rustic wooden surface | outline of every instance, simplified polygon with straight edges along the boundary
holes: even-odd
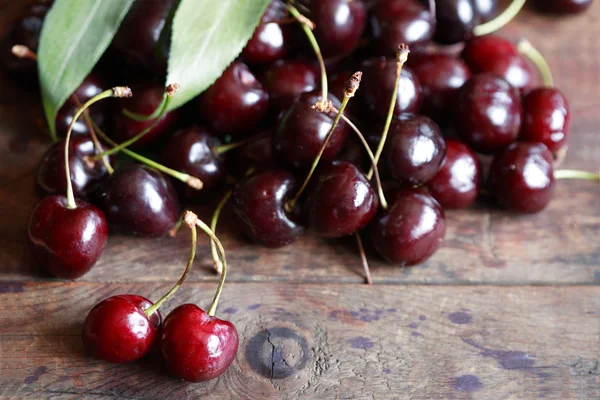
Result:
[[[91,272],[76,282],[58,282],[40,273],[30,257],[24,240],[28,215],[36,201],[33,178],[38,161],[49,144],[35,122],[42,117],[35,97],[15,91],[16,86],[0,75],[0,352],[0,398],[102,399],[107,398],[197,398],[202,395],[227,399],[303,398],[378,399],[599,399],[600,391],[600,190],[597,185],[581,182],[560,182],[552,205],[538,216],[512,215],[482,203],[472,210],[448,213],[448,235],[442,249],[425,265],[406,269],[386,265],[373,254],[369,254],[376,286],[362,285],[358,255],[351,240],[322,241],[309,236],[282,250],[265,250],[247,243],[231,223],[231,215],[225,211],[219,230],[232,268],[218,314],[233,320],[242,336],[237,361],[223,377],[205,384],[186,384],[169,377],[154,357],[132,365],[112,365],[84,356],[79,337],[81,323],[89,309],[99,300],[117,293],[137,293],[156,300],[178,278],[187,256],[189,240],[185,232],[175,239],[147,240],[112,236],[101,260]],[[573,138],[563,167],[598,170],[600,145],[597,91],[600,87],[599,2],[586,15],[559,20],[524,13],[501,33],[510,38],[528,37],[547,57],[558,85],[570,99],[573,112]],[[201,239],[195,268],[179,294],[165,305],[164,313],[185,301],[207,307],[217,278],[211,271],[207,240]],[[0,34],[17,2],[0,0]],[[202,209],[206,218],[210,205]]]

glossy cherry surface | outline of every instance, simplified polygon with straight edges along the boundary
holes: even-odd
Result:
[[[274,21],[282,20],[286,15],[286,11],[283,3],[278,0],[272,0],[261,19],[261,22],[254,31],[253,35],[242,52],[242,56],[245,61],[249,63],[268,63],[283,58],[286,54],[289,46],[286,32],[283,26]]]
[[[389,204],[389,209],[377,215],[371,225],[371,237],[373,245],[377,252],[389,262],[403,266],[411,266],[421,263],[433,255],[440,245],[445,235],[446,223],[444,210],[432,196],[417,189],[396,190],[387,197]]]
[[[579,13],[584,11],[588,9],[592,4],[592,0],[535,0],[534,3],[535,6],[539,11],[556,14],[570,14]]]
[[[159,339],[159,330],[162,318],[157,310],[149,319],[143,311],[152,306],[152,302],[141,296],[128,294],[112,296],[95,305],[86,317],[83,328],[82,339],[86,351],[91,355],[109,362],[118,363],[123,363],[135,361],[147,355]]]
[[[437,43],[448,45],[457,43],[468,40],[472,37],[473,29],[480,24],[481,19],[477,11],[473,0],[436,0],[436,16],[437,24],[434,39]]]
[[[477,198],[479,192],[481,181],[481,165],[477,157],[466,145],[459,141],[455,140],[446,140],[446,156],[440,170],[435,176],[427,185],[430,193],[440,204],[445,209],[460,209],[467,208],[473,204]]]
[[[262,81],[269,93],[270,99],[270,106],[276,112],[288,109],[299,95],[312,91],[319,86],[318,79],[318,69],[312,64],[298,60],[279,60],[268,67],[264,74]]]
[[[81,104],[83,104],[106,89],[106,85],[101,77],[95,73],[90,73],[74,93]],[[65,135],[72,121],[74,115],[79,107],[76,102],[69,97],[57,113],[56,120],[56,130],[59,135]],[[103,126],[106,120],[106,114],[108,110],[108,102],[99,102],[88,108],[90,116],[95,123],[99,126]],[[83,115],[73,124],[73,134],[88,134],[90,133]]]
[[[273,155],[272,134],[250,141],[239,148],[231,158],[228,158],[230,167],[239,174],[244,174],[251,167],[258,171],[276,168],[276,163]]]
[[[520,54],[513,43],[499,36],[493,35],[488,35],[470,39],[466,44],[461,56],[474,74],[485,73],[495,74],[503,78],[513,86],[524,91],[532,88],[536,83],[536,72],[534,68],[522,54]]]
[[[246,65],[238,61],[234,61],[223,73],[217,81],[200,96],[199,101],[200,116],[209,128],[221,133],[239,136],[251,136],[254,128],[259,125],[268,112],[269,102],[269,94],[263,86],[256,78]]]
[[[77,207],[73,209],[67,208],[67,199],[63,196],[55,195],[43,198],[34,209],[30,217],[28,227],[28,239],[33,255],[40,266],[56,277],[66,279],[74,279],[82,276],[92,268],[101,255],[107,241],[108,231],[108,226],[103,212],[95,206],[80,200],[76,200]]]
[[[103,200],[106,217],[112,228],[124,233],[148,237],[157,237],[165,235],[177,222],[180,212],[177,194],[168,179],[160,173],[147,167],[135,164],[130,164],[116,170],[106,181],[103,188]]]
[[[161,329],[160,344],[161,353],[167,368],[173,375],[190,382],[201,382],[211,380],[225,373],[236,357],[238,346],[238,333],[233,323],[209,315],[197,306],[192,304],[184,304],[174,309],[165,319]]]
[[[450,54],[436,53],[430,54],[419,54],[411,55],[408,60],[411,69],[417,77],[422,88],[423,96],[423,100],[420,112],[434,119],[438,124],[445,125],[451,119],[452,108],[458,91],[471,76],[471,72],[465,63],[460,59]]]
[[[501,154],[495,157],[490,170],[488,179],[490,191],[498,203],[503,207],[513,211],[525,213],[535,213],[544,209],[552,199],[555,180],[552,154],[542,143],[520,142],[511,145]]]
[[[253,241],[266,247],[275,248],[290,244],[297,240],[304,230],[302,226],[295,222],[285,210],[285,202],[295,194],[296,186],[296,179],[291,173],[281,170],[267,170],[256,175],[248,177],[237,184],[234,188],[232,194],[232,208],[242,229]]]
[[[323,167],[312,186],[305,207],[309,226],[319,236],[334,238],[349,235],[360,230],[368,224],[376,214],[378,203],[375,192],[366,176],[354,165],[345,161],[334,161]]]
[[[367,19],[367,13],[366,8],[363,2],[359,0],[319,0],[310,2],[310,10],[312,19],[316,26],[314,32],[320,48],[325,57],[343,56],[352,52],[357,46],[360,38],[365,28]]]
[[[474,0],[475,9],[477,13],[481,19],[481,24],[492,20],[499,15],[502,10],[509,4],[511,0]]]
[[[384,149],[383,158],[391,175],[399,182],[414,185],[421,185],[432,179],[439,170],[446,153],[446,145],[440,129],[434,121],[424,116],[416,116],[392,121]]]
[[[492,74],[481,74],[473,77],[461,88],[458,94],[454,116],[454,122],[458,136],[476,151],[488,154],[493,154],[503,150],[517,138],[521,127],[522,111],[520,93],[505,80]]]
[[[312,108],[315,103],[321,100],[320,92],[311,92],[301,95],[298,101],[294,103],[282,117],[276,128],[273,139],[274,156],[279,163],[295,168],[306,168],[310,167],[320,150],[337,114],[333,112],[325,113],[318,112]],[[331,160],[337,155],[344,144],[349,132],[349,126],[341,120],[329,140],[322,156],[323,160]],[[335,108],[339,109],[340,103],[335,97],[329,96]]]
[[[570,134],[570,124],[571,120],[570,109],[567,99],[558,89],[552,88],[538,88],[527,93],[523,99],[523,124],[521,134],[522,139],[526,141],[540,142],[546,145],[551,152],[555,153],[564,146]]]

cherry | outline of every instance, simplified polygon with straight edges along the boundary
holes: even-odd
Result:
[[[147,299],[137,295],[126,294],[113,296],[106,299],[94,306],[85,319],[82,335],[84,346],[91,355],[113,363],[123,363],[135,361],[148,354],[159,338],[158,334],[161,321],[161,316],[158,310],[149,317],[143,312],[154,304]]]
[[[466,44],[461,56],[465,61],[473,73],[477,74],[482,73],[488,73],[495,74],[505,79],[513,86],[523,91],[533,88],[536,80],[536,73],[533,67],[522,54],[520,54],[515,45],[509,41],[501,37],[494,35],[488,35],[470,39]]]
[[[286,32],[283,27],[276,22],[273,22],[284,18],[287,14],[285,8],[281,2],[277,0],[272,0],[264,14],[261,18],[261,22],[255,30],[251,38],[242,52],[242,56],[244,60],[250,63],[267,63],[275,61],[284,57],[288,50],[288,40]]]
[[[69,207],[67,197],[56,195],[43,198],[34,209],[29,220],[28,231],[28,239],[34,256],[37,262],[51,274],[56,277],[66,279],[74,279],[80,277],[89,271],[99,258],[107,242],[108,226],[103,212],[95,206],[80,200],[75,200],[75,208]]]
[[[473,0],[436,0],[436,18],[437,22],[434,39],[437,43],[448,45],[457,43],[468,40],[472,37],[474,28],[482,21],[477,11]]]
[[[570,110],[568,102],[565,96],[558,90],[554,88],[539,88],[529,92],[523,99],[523,124],[521,134],[522,139],[526,141],[540,142],[546,145],[551,152],[555,153],[564,146],[570,133]]]
[[[552,199],[555,181],[552,154],[544,144],[528,142],[512,143],[505,151],[494,158],[489,174],[488,183],[493,196],[502,207],[514,211],[526,213],[535,213],[544,209]]]
[[[460,59],[454,56],[447,54],[440,53],[436,54],[420,54],[410,57],[408,63],[414,73],[417,77],[421,85],[423,93],[423,102],[421,108],[421,113],[430,117],[441,125],[446,125],[450,119],[452,106],[456,97],[458,91],[471,76],[471,72],[465,63]]]
[[[288,109],[294,102],[298,96],[304,93],[312,91],[318,87],[318,71],[313,64],[297,60],[279,60],[269,66],[264,75],[263,81],[265,87],[269,93],[270,101],[270,106],[277,112]]]
[[[457,132],[463,140],[475,150],[487,154],[493,154],[503,150],[516,139],[520,130],[522,118],[522,107],[519,92],[503,79],[491,74],[481,74],[473,77],[460,89],[456,102],[457,106],[454,115],[454,121]]]
[[[319,92],[311,92],[301,95],[297,102],[293,104],[281,118],[276,128],[273,139],[273,146],[275,158],[283,164],[295,168],[308,168],[318,154],[331,127],[337,113],[331,111],[327,113],[316,112],[313,107],[321,98]],[[323,159],[332,160],[338,153],[342,147],[349,133],[349,126],[341,121],[328,142],[323,155]],[[332,96],[328,96],[335,108],[339,108],[341,102]]]
[[[538,10],[543,12],[557,14],[570,14],[579,13],[584,11],[588,9],[592,4],[592,0],[535,0],[534,5]]]
[[[440,204],[445,209],[460,209],[467,208],[473,204],[477,198],[479,192],[481,180],[481,166],[479,161],[475,154],[464,144],[456,140],[446,140],[446,157],[439,171],[431,181],[427,185],[430,193]]]
[[[158,237],[164,235],[177,223],[180,213],[177,195],[169,180],[160,173],[145,166],[130,164],[116,170],[105,182],[102,193],[104,206],[108,222],[120,232],[147,237]]]
[[[255,127],[259,125],[267,113],[269,105],[269,95],[263,86],[255,77],[246,65],[238,61],[234,61],[223,73],[220,78],[200,96],[199,101],[200,116],[209,128],[224,134],[243,136],[249,136]]]
[[[135,137],[141,132],[155,123],[155,120],[138,121],[129,117],[122,112],[123,108],[133,113],[147,115],[152,114],[163,102],[163,98],[165,95],[165,89],[160,85],[150,84],[139,88],[134,88],[136,95],[131,99],[123,100],[118,102],[117,106],[117,110],[114,115],[113,128],[111,137],[119,142],[124,142]],[[143,147],[155,141],[173,130],[178,123],[179,112],[176,110],[166,112],[154,126],[144,135],[131,146],[135,148]]]
[[[474,0],[474,4],[476,11],[481,18],[481,22],[487,22],[492,20],[499,15],[501,7],[500,6],[504,6],[504,3],[507,3],[507,1],[497,0]]]
[[[236,357],[239,342],[237,330],[232,323],[209,315],[203,310],[194,304],[183,304],[174,309],[165,319],[161,329],[160,348],[168,370],[174,375],[187,381],[196,382],[208,381],[222,375],[228,368]]]
[[[232,192],[232,208],[242,229],[253,241],[267,247],[275,248],[284,246],[296,241],[303,232],[303,227],[293,221],[285,210],[285,201],[293,194],[296,184],[296,179],[291,173],[281,170],[268,170],[249,177],[240,181],[234,188]]]
[[[364,114],[371,119],[383,120],[386,118],[395,83],[396,60],[380,58],[375,58],[364,61],[360,67],[363,72],[363,84],[360,91],[358,91],[357,98]],[[423,96],[421,86],[417,77],[408,67],[404,66],[401,72],[401,76],[398,85],[398,93],[394,111],[394,115],[399,115],[403,113],[417,113],[421,105]]]
[[[428,194],[415,189],[395,190],[390,197],[390,208],[376,216],[371,225],[371,237],[373,245],[376,251],[389,262],[403,266],[411,266],[421,263],[431,256],[438,248],[445,235],[446,227],[445,214],[443,209],[435,199]]]
[[[255,140],[252,140],[241,146],[234,156],[229,158],[231,166],[238,174],[242,174],[250,168],[253,168],[257,171],[276,168],[276,163],[273,155],[272,134],[268,134]]]
[[[404,43],[414,49],[424,48],[432,40],[435,29],[435,18],[431,15],[430,11],[416,0],[384,0],[375,3],[372,13],[371,23],[372,35],[375,40],[375,47],[378,54],[389,56],[394,55],[399,43]]]
[[[412,185],[421,185],[432,179],[439,170],[446,153],[446,145],[440,129],[434,121],[427,117],[422,116],[407,117],[400,121],[393,121],[389,131],[389,137],[384,148],[383,156],[389,171],[394,178],[400,182]]]
[[[75,113],[80,106],[84,103],[102,92],[105,85],[100,76],[95,73],[90,73],[74,93],[80,103],[78,104],[71,96],[59,110],[56,117],[56,129],[59,134],[66,133]],[[100,126],[104,125],[108,108],[105,103],[98,103],[89,108],[90,117],[96,124]],[[88,126],[83,119],[79,119],[73,126],[73,132],[76,134],[90,134]]]

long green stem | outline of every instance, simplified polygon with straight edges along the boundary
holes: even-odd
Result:
[[[554,85],[553,77],[549,66],[547,62],[541,53],[526,39],[521,39],[517,45],[518,51],[523,54],[531,60],[536,66],[540,72],[545,86],[548,87],[553,87]]]
[[[270,131],[266,131],[240,141],[222,145],[213,148],[213,152],[219,155],[223,154],[235,149],[243,146],[256,140],[266,137],[272,133]]]
[[[561,170],[554,171],[554,179],[576,179],[592,181],[600,181],[600,174],[595,173],[586,171],[565,169]]]
[[[480,25],[474,28],[473,32],[474,36],[481,36],[489,34],[494,32],[498,30],[507,24],[515,18],[521,10],[525,4],[527,0],[514,0],[505,11],[498,16],[492,20],[486,23]]]
[[[214,212],[211,220],[211,224],[210,228],[216,235],[216,230],[218,221],[220,217],[222,210],[232,196],[232,192],[230,189],[221,200],[217,206]],[[213,261],[213,265],[216,272],[222,274],[223,266],[219,256],[215,241],[211,241],[211,253]]]
[[[372,285],[373,283],[372,277],[370,271],[367,258],[364,249],[360,235],[357,231],[355,235],[357,242],[357,244],[359,251],[367,284]]]
[[[158,301],[153,305],[144,311],[147,317],[149,317],[161,307],[164,302],[177,292],[179,288],[184,282],[188,275],[192,267],[195,256],[197,244],[197,230],[195,224],[185,224],[190,228],[191,236],[191,246],[186,267],[182,275],[178,281],[167,294],[166,294]]]
[[[395,85],[393,90],[388,113],[381,138],[375,153],[374,165],[378,165],[387,137],[388,132],[392,121],[397,99],[398,89],[401,74],[404,63],[407,61],[410,50],[408,46],[404,44],[400,44],[396,53],[396,74]],[[370,179],[373,175],[373,168],[371,168],[366,176]]]
[[[157,119],[161,116],[161,114],[168,104],[167,103],[169,96],[165,93],[161,102],[155,109],[151,114],[147,115],[135,113],[125,108],[121,110],[122,114],[129,118],[138,122],[144,122]]]

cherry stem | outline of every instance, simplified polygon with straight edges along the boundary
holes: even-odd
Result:
[[[322,102],[328,102],[328,83],[326,69],[322,53],[312,30],[315,26],[313,22],[299,12],[297,8],[288,3],[287,6],[292,16],[296,18],[304,31],[316,55],[321,71],[321,78]]]
[[[396,54],[396,74],[395,83],[386,120],[380,141],[376,150],[373,165],[378,165],[387,137],[388,133],[393,117],[397,99],[398,89],[401,74],[404,63],[407,61],[410,50],[408,46],[402,43],[398,48]],[[373,172],[373,166],[367,174],[368,179],[371,179]]]
[[[37,54],[27,47],[28,46],[18,44],[13,46],[12,45],[11,51],[14,56],[18,58],[22,58],[29,59],[29,60],[37,62]]]
[[[132,91],[127,87],[113,87],[113,88],[105,91],[95,96],[83,104],[75,113],[67,131],[65,142],[65,148],[64,152],[65,160],[65,168],[67,183],[67,208],[71,209],[75,209],[76,207],[75,199],[71,180],[69,156],[69,146],[71,134],[74,126],[81,114],[93,104],[103,99],[114,97],[122,98],[132,96]]]
[[[218,221],[220,217],[221,212],[224,207],[230,199],[232,195],[232,191],[230,189],[224,196],[219,203],[216,208],[213,214],[210,227],[212,231],[216,233],[216,229]],[[222,274],[223,267],[222,263],[220,259],[218,250],[214,241],[211,241],[211,253],[213,261],[213,266],[215,270],[218,274]]]
[[[177,283],[173,286],[169,292],[165,294],[162,298],[153,305],[144,311],[147,317],[149,317],[153,314],[161,307],[163,303],[175,294],[179,288],[185,281],[192,267],[196,252],[197,242],[197,231],[195,223],[190,224],[187,220],[184,219],[186,225],[190,228],[191,236],[191,246],[188,258],[186,267],[183,273]]]
[[[576,179],[592,181],[600,181],[600,175],[592,172],[576,170],[562,169],[564,170],[558,170],[554,172],[554,179]]]
[[[212,148],[213,152],[218,155],[221,155],[235,149],[243,146],[256,140],[258,140],[268,136],[272,132],[266,131],[240,141],[222,145]]]
[[[132,158],[148,166],[180,181],[197,190],[201,190],[203,187],[203,182],[198,178],[194,176],[174,170],[136,153],[126,148],[123,148],[122,152]],[[97,134],[106,142],[113,146],[118,145],[104,133],[97,125],[94,121],[91,121]]]
[[[210,316],[214,316],[223,287],[227,272],[227,266],[224,248],[221,243],[212,230],[191,211],[187,211],[184,217],[185,224],[194,224],[206,233],[216,245],[219,251],[223,269],[222,270],[221,276],[212,302],[207,313]]]
[[[360,236],[358,232],[356,232],[355,235],[363,267],[366,281],[367,284],[371,285],[374,283],[373,282],[369,267],[368,262]]]
[[[172,228],[168,231],[168,236],[172,238],[176,237],[177,234],[183,223],[183,218],[185,214],[186,211],[185,211],[181,213],[174,227]]]
[[[135,113],[125,108],[124,107],[121,111],[124,115],[131,119],[139,122],[143,122],[157,119],[164,114],[163,110],[168,110],[167,108],[170,102],[169,98],[173,96],[179,88],[179,84],[175,83],[167,86],[163,98],[161,102],[151,114],[147,115]]]
[[[554,85],[553,77],[549,66],[547,62],[541,53],[526,39],[521,39],[517,45],[517,48],[520,53],[524,55],[535,64],[539,71],[542,77],[544,85],[547,87],[553,87]]]
[[[525,4],[527,0],[513,0],[511,4],[502,13],[492,20],[483,24],[479,25],[473,29],[474,36],[482,36],[493,33],[501,28],[507,24],[515,18],[521,10]]]

